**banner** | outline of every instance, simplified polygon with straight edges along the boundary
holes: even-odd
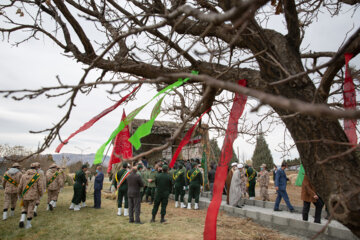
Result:
[[[355,89],[353,81],[349,67],[349,62],[353,55],[352,53],[345,53],[345,78],[343,88],[344,108],[347,109],[355,109],[356,107],[356,96]],[[357,119],[344,119],[344,130],[348,138],[349,142],[353,144],[353,145],[357,145],[357,136],[356,129]]]
[[[96,116],[87,122],[75,132],[70,135],[67,139],[60,144],[58,146],[55,151],[57,153],[59,153],[63,146],[68,143],[69,140],[73,137],[79,133],[88,129],[96,122],[109,113],[115,109],[120,105],[131,95],[142,85],[140,84],[131,91],[133,92],[131,92],[125,96],[112,106],[106,109]]]
[[[141,110],[149,103],[160,95],[168,91],[171,91],[176,88],[180,86],[184,83],[190,79],[190,78],[181,79],[181,77],[178,81],[168,86],[157,93],[153,98],[143,105],[133,111],[128,115],[124,121],[121,121],[117,128],[113,131],[109,138],[97,151],[95,155],[95,159],[93,164],[98,164],[102,162],[103,153],[104,153],[106,147],[116,136],[123,128],[132,122],[132,121]],[[198,74],[198,72],[196,71],[192,71],[192,74]]]
[[[123,130],[118,133],[115,139],[114,144],[113,150],[109,161],[108,168],[107,172],[110,173],[112,169],[113,164],[121,162],[122,159],[127,159],[132,158],[132,147],[129,141],[128,140],[130,136],[129,129],[127,125]],[[123,109],[122,122],[126,117],[126,115],[124,110]],[[121,155],[121,158],[117,157]]]
[[[137,151],[141,146],[141,144],[140,139],[150,134],[151,132],[151,130],[156,119],[160,112],[161,105],[163,100],[166,95],[165,95],[156,103],[152,111],[151,116],[149,121],[145,123],[138,127],[134,134],[130,137],[129,141],[134,147]]]
[[[227,175],[228,165],[231,160],[233,153],[233,141],[237,138],[238,134],[238,121],[244,109],[247,100],[247,96],[236,93],[233,101],[233,105],[231,110],[225,137],[222,148],[220,160],[217,167],[216,171],[214,184],[213,189],[213,197],[211,202],[208,208],[207,213],[204,230],[204,240],[216,240],[216,226],[217,218],[220,206],[222,199],[222,194],[225,182]],[[241,86],[246,87],[246,79],[238,80],[238,84]]]
[[[202,158],[201,162],[201,166],[204,170],[203,179],[204,177],[203,186],[205,190],[205,186],[209,185],[208,184],[208,167],[206,155],[206,144],[204,144]]]
[[[295,183],[296,186],[302,186],[302,183],[305,175],[305,171],[302,164],[300,165],[300,169],[296,180]]]
[[[188,131],[184,137],[181,141],[169,165],[169,168],[173,168],[178,156],[180,153],[182,149],[189,141],[194,130],[201,119],[211,108],[209,108],[201,115],[195,123]]]

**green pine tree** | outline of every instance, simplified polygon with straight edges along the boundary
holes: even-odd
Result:
[[[260,134],[257,138],[257,140],[254,152],[252,158],[253,167],[258,171],[260,170],[260,165],[264,163],[266,164],[268,170],[272,168],[274,164],[272,156],[263,134]]]

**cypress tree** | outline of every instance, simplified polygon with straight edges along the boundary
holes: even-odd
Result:
[[[263,134],[260,134],[257,138],[257,140],[254,152],[252,158],[253,167],[258,171],[260,170],[260,165],[264,163],[266,164],[268,170],[272,168],[274,164],[272,156]]]

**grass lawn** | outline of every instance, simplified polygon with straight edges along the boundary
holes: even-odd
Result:
[[[174,208],[174,201],[169,201],[166,218],[167,222],[163,224],[159,224],[160,214],[159,212],[155,223],[150,223],[152,206],[146,203],[141,204],[141,221],[145,223],[141,225],[128,223],[128,217],[120,217],[116,215],[117,209],[116,201],[108,199],[102,198],[102,209],[94,209],[89,207],[83,208],[77,212],[68,210],[73,192],[72,187],[65,187],[60,194],[56,209],[51,212],[46,210],[46,204],[47,196],[42,198],[38,211],[38,216],[32,220],[32,228],[28,230],[19,228],[18,224],[20,216],[19,201],[14,216],[5,221],[0,221],[0,239],[44,239],[48,240],[59,239],[129,239],[133,240],[140,239],[152,239],[156,240],[167,239],[202,239],[206,210],[190,210]],[[232,217],[220,212],[218,218],[217,235],[219,239],[295,239],[297,238],[260,226],[249,219]],[[89,193],[87,197],[87,206],[93,206],[93,194]],[[0,189],[0,205],[3,206],[4,196],[4,191]]]

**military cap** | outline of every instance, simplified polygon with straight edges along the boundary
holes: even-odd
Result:
[[[30,164],[30,168],[36,168],[37,167],[37,163],[35,162]]]
[[[196,164],[198,163],[193,162],[192,161],[191,166],[194,167],[199,164]]]
[[[48,167],[51,168],[57,168],[57,165],[56,164],[52,164]]]
[[[82,165],[81,169],[87,168],[89,167],[85,164],[83,165]]]
[[[124,167],[122,168],[127,168],[128,166],[128,165],[125,161],[122,166]]]
[[[162,167],[162,168],[164,171],[168,170],[168,165],[165,165],[165,163]]]
[[[137,167],[138,170],[143,168],[143,165],[139,164]]]
[[[14,168],[20,168],[20,164],[19,163],[15,163],[11,166]]]

